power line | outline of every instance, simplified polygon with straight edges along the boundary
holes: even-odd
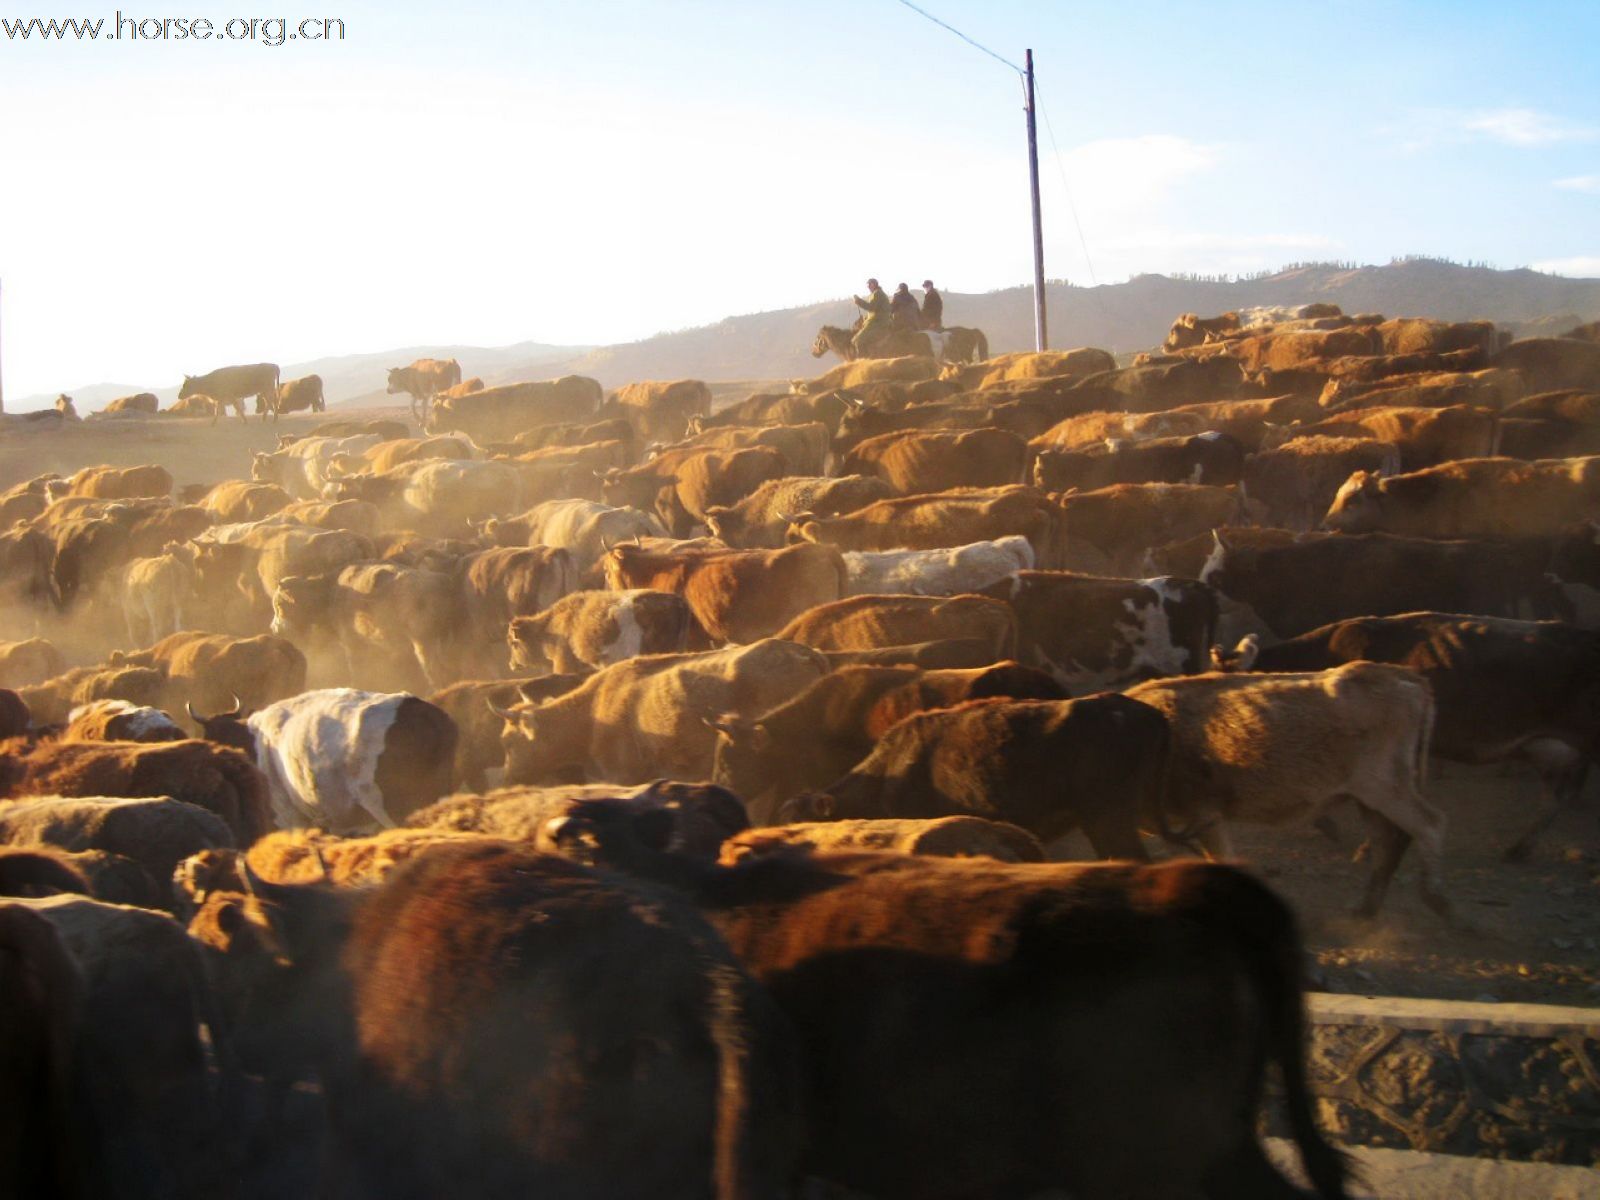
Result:
[[[921,16],[946,30],[980,51],[1001,63],[1020,75],[1023,74],[1023,69],[996,52],[983,45],[946,22],[907,0],[897,1]]]
[[[1098,283],[1065,170],[1064,161],[1058,149],[1047,110],[1040,104],[1040,111],[1044,118],[1053,153],[1058,166],[1068,206],[1092,284],[1098,287]]]

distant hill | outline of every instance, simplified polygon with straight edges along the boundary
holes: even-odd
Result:
[[[1144,274],[1119,284],[1083,288],[1059,281],[1046,286],[1050,344],[1060,348],[1091,345],[1122,353],[1158,346],[1176,315],[1191,311],[1211,315],[1242,307],[1332,302],[1347,312],[1497,321],[1522,336],[1556,334],[1583,321],[1600,319],[1600,279],[1572,279],[1524,269],[1498,270],[1428,259],[1408,259],[1381,266],[1311,263],[1248,279],[1222,280]],[[606,347],[559,347],[529,342],[505,347],[429,346],[315,360],[286,366],[286,376],[322,373],[330,403],[384,403],[384,369],[422,356],[459,358],[465,375],[480,375],[490,384],[576,373],[594,376],[607,388],[640,379],[780,380],[814,375],[827,364],[811,358],[808,348],[822,323],[848,324],[855,313],[848,297],[802,307],[726,318],[715,324]],[[1019,287],[979,294],[946,293],[945,315],[948,323],[984,329],[993,354],[1033,347],[1032,290]],[[90,412],[117,395],[154,389],[166,404],[176,391],[125,385],[97,385],[72,391],[81,411]],[[7,406],[16,411],[50,405],[54,394],[26,397]]]
[[[1120,353],[1159,346],[1176,315],[1191,311],[1207,315],[1258,305],[1295,305],[1317,301],[1336,303],[1346,312],[1497,321],[1521,335],[1558,333],[1580,322],[1600,318],[1600,279],[1569,279],[1524,269],[1504,271],[1424,259],[1380,266],[1307,265],[1248,280],[1216,281],[1146,274],[1119,284],[1080,288],[1063,282],[1047,284],[1046,301],[1051,346],[1061,348],[1092,345]],[[816,374],[821,365],[808,354],[813,339],[822,323],[849,324],[854,308],[848,298],[794,309],[727,318],[717,324],[599,349],[564,364],[564,369],[595,376],[607,387],[642,378],[785,379]],[[984,329],[993,353],[1034,348],[1032,287],[1020,287],[982,294],[945,293],[945,321]]]
[[[458,358],[466,375],[479,375],[491,384],[552,374],[545,364],[565,361],[588,352],[590,347],[546,345],[532,341],[501,347],[457,345],[415,346],[371,353],[331,356],[283,365],[283,378],[290,379],[313,373],[323,376],[325,394],[330,404],[393,404],[385,393],[387,368],[408,364],[421,357]],[[80,413],[91,413],[116,397],[146,391],[155,392],[164,407],[176,399],[179,385],[160,387],[133,384],[101,383],[67,389]],[[55,393],[30,395],[7,403],[8,411],[19,412],[48,407],[54,403]]]

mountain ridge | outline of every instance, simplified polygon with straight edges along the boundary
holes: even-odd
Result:
[[[1600,280],[1549,275],[1526,268],[1504,270],[1429,258],[1408,258],[1381,265],[1296,263],[1274,272],[1239,279],[1143,274],[1121,283],[1085,287],[1058,280],[1046,283],[1046,302],[1052,346],[1096,345],[1120,354],[1158,346],[1175,317],[1189,311],[1210,315],[1243,307],[1332,302],[1348,313],[1368,312],[1452,320],[1489,319],[1522,336],[1557,333],[1583,321],[1600,319]],[[503,347],[421,346],[371,353],[326,356],[285,366],[285,377],[322,373],[330,404],[392,403],[384,394],[383,369],[422,356],[459,358],[464,376],[481,376],[489,385],[573,373],[595,376],[607,389],[641,379],[779,380],[812,376],[832,362],[812,359],[808,349],[821,324],[849,324],[855,311],[848,296],[789,308],[727,317],[715,323],[615,345],[566,347],[526,341]],[[981,327],[994,354],[1033,348],[1032,288],[1021,286],[980,293],[945,293],[945,315],[950,324]],[[96,384],[72,392],[82,412],[90,411],[117,395],[149,389],[169,403],[178,389]],[[48,406],[55,396],[39,394],[8,405],[10,412]]]

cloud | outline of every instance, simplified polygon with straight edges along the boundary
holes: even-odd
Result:
[[[1528,108],[1507,108],[1477,113],[1463,120],[1463,128],[1469,133],[1514,146],[1539,146],[1571,141],[1592,140],[1598,132],[1592,128],[1573,124],[1557,117]]]
[[[1600,174],[1589,174],[1558,179],[1553,182],[1553,186],[1559,189],[1591,194],[1600,195]]]
[[[1379,132],[1399,139],[1401,150],[1413,152],[1435,146],[1486,140],[1516,148],[1539,148],[1564,143],[1593,141],[1600,137],[1600,129],[1527,107],[1506,107],[1488,110],[1429,109],[1412,112],[1401,125],[1384,125]]]
[[[1550,274],[1581,278],[1600,278],[1600,256],[1590,255],[1537,261],[1532,264],[1535,270]]]

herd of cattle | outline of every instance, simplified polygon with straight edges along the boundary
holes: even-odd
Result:
[[[1316,307],[1176,322],[1164,348],[1122,369],[1102,350],[1010,355],[959,367],[922,358],[861,360],[713,413],[705,383],[634,383],[608,396],[585,377],[486,388],[430,376],[422,431],[396,420],[328,421],[253,458],[248,479],[184,486],[163,467],[88,467],[0,492],[0,746],[0,1143],[12,1173],[0,1194],[36,1197],[786,1197],[803,1185],[881,1198],[1297,1196],[1264,1154],[1255,1126],[1269,1072],[1314,1193],[1344,1196],[1344,1159],[1316,1130],[1304,1075],[1300,941],[1287,906],[1229,858],[1235,822],[1314,822],[1353,807],[1368,830],[1360,914],[1374,918],[1412,841],[1425,903],[1452,919],[1439,862],[1450,813],[1428,795],[1427,759],[1531,762],[1552,802],[1507,854],[1524,857],[1561,806],[1575,804],[1600,742],[1600,342],[1593,329],[1509,343],[1489,324],[1356,316]],[[1048,862],[1044,844],[1077,830],[1105,863]]]

